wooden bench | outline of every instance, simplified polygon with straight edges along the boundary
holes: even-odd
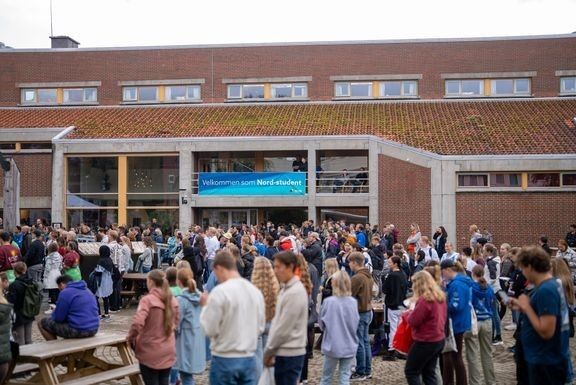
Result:
[[[129,347],[125,335],[100,333],[93,337],[81,339],[69,339],[49,341],[27,345],[20,347],[20,355],[16,364],[27,365],[37,365],[39,372],[24,382],[19,381],[9,382],[10,385],[23,384],[31,385],[36,384],[52,385],[65,384],[95,384],[129,376],[132,385],[142,385],[142,381],[136,361]],[[105,347],[117,348],[122,363],[108,362],[96,356],[96,349]],[[65,370],[56,371],[58,367]]]
[[[120,292],[121,296],[124,300],[124,308],[128,308],[130,305],[133,299],[137,298],[141,295],[146,292],[146,283],[147,275],[140,273],[126,273],[122,278],[124,282],[129,282],[130,290],[124,290]]]

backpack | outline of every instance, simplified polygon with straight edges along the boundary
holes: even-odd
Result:
[[[102,273],[94,271],[92,271],[89,276],[87,284],[88,289],[94,294],[96,293],[100,285],[101,281]]]
[[[34,283],[26,285],[23,303],[22,310],[21,312],[24,317],[32,319],[36,317],[40,312],[43,297],[42,292],[43,287],[40,283],[34,282]]]
[[[373,267],[376,271],[377,270],[381,271],[383,268],[383,262],[382,258],[375,253],[372,249],[368,251],[368,252],[371,258]]]

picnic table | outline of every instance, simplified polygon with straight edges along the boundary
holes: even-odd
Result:
[[[38,365],[39,371],[29,379],[25,381],[10,381],[8,385],[91,385],[113,380],[129,377],[132,385],[143,385],[140,375],[139,367],[130,349],[125,335],[100,333],[91,338],[55,340],[21,346],[20,353],[17,363],[24,366]],[[96,350],[103,347],[117,348],[122,364],[107,362],[96,356]],[[63,369],[56,371],[59,367]]]
[[[128,308],[134,298],[141,296],[147,290],[146,285],[147,274],[139,273],[127,273],[122,276],[123,281],[127,282],[127,290],[121,290],[121,297],[126,300],[124,304],[124,308]]]

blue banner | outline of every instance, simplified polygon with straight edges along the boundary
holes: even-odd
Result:
[[[199,173],[198,190],[198,195],[213,195],[211,196],[224,195],[255,196],[282,195],[301,196],[306,195],[306,173],[294,172],[240,172],[226,173]]]

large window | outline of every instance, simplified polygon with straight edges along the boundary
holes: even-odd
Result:
[[[490,187],[499,187],[503,188],[510,187],[521,187],[521,173],[491,173],[490,176]]]
[[[562,77],[560,80],[560,93],[565,94],[572,94],[576,93],[576,77]]]
[[[158,87],[123,87],[123,102],[131,102],[152,103],[158,101]]]
[[[417,81],[385,81],[380,83],[380,97],[392,97],[390,98],[399,97],[408,97],[417,96]]]
[[[526,78],[521,79],[495,79],[491,81],[491,95],[496,96],[525,96],[530,95],[530,79]]]
[[[264,90],[264,84],[237,84],[235,85],[228,85],[228,99],[264,99],[265,95]]]
[[[179,102],[196,101],[200,100],[200,86],[193,85],[191,86],[169,86],[165,88],[165,100],[169,102]]]
[[[560,187],[560,173],[528,173],[528,187]]]
[[[69,104],[74,104],[93,103],[97,101],[97,88],[74,88],[72,89],[63,89],[63,99],[64,103]]]
[[[565,187],[576,187],[576,172],[572,173],[563,173],[562,178],[562,186]]]
[[[274,99],[305,98],[308,97],[307,96],[307,84],[271,84],[271,97]]]
[[[446,80],[445,85],[445,90],[446,96],[460,96],[465,97],[482,96],[484,93],[484,83],[482,79],[474,80]]]
[[[372,82],[339,82],[335,84],[335,97],[361,98],[369,98],[373,96],[372,89]]]
[[[43,105],[66,104],[88,104],[97,103],[97,87],[89,87],[87,88],[41,88],[33,89],[29,88],[21,90],[21,104],[26,105]]]
[[[53,88],[48,89],[23,89],[21,92],[21,104],[57,104],[57,89]]]
[[[458,177],[458,187],[488,187],[488,174],[459,174]]]

